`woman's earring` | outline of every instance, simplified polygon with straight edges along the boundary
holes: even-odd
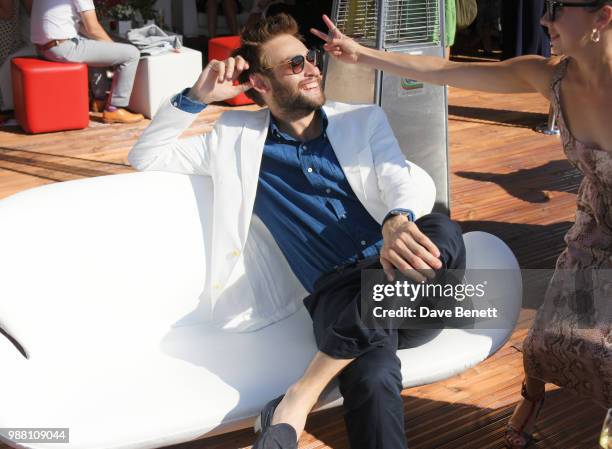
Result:
[[[595,43],[598,43],[600,40],[600,31],[596,28],[595,27],[592,31],[591,36],[591,41]]]

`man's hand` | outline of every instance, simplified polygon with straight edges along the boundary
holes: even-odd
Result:
[[[188,97],[207,104],[232,98],[241,93],[246,91],[252,87],[250,82],[237,85],[232,84],[243,71],[248,69],[249,65],[240,55],[235,58],[231,57],[223,61],[211,60],[204,69],[196,82],[189,92]]]
[[[417,282],[423,282],[436,276],[433,270],[442,268],[442,264],[439,259],[440,253],[438,249],[425,234],[420,231],[415,223],[411,222],[403,214],[389,218],[385,223],[382,230],[384,242],[381,251],[380,261],[390,283],[394,280],[394,268],[398,269],[401,273]]]
[[[326,34],[316,29],[312,28],[310,29],[311,33],[325,41],[326,43],[323,48],[330,54],[343,62],[355,64],[359,62],[359,58],[362,53],[363,47],[352,39],[342,34],[327,15],[323,15],[323,19],[329,30],[329,34]]]

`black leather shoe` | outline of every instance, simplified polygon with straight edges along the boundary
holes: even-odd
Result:
[[[268,426],[261,434],[252,447],[252,449],[297,449],[298,447],[296,431],[292,426],[286,423],[282,423],[274,425]]]
[[[276,408],[283,398],[284,398],[284,394],[268,402],[264,407],[257,418],[254,424],[254,432],[261,432],[265,431],[267,427],[269,427]]]

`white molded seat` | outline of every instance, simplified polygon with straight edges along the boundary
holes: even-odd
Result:
[[[182,47],[179,53],[169,52],[153,56],[141,56],[138,67],[130,99],[129,108],[135,112],[141,113],[148,118],[153,118],[163,101],[181,91],[187,86],[193,85],[202,71],[202,55],[200,51],[185,47]]]
[[[204,258],[207,237],[205,204],[211,201],[211,186],[208,178],[157,172],[145,172],[64,182],[24,191],[0,202],[0,326],[22,344],[30,357],[26,360],[9,341],[0,334],[0,399],[0,427],[70,427],[70,442],[65,448],[155,448],[247,426],[261,407],[299,377],[316,350],[309,315],[301,305],[290,317],[252,333],[225,332],[200,319],[200,296],[206,281]],[[446,330],[421,347],[398,351],[402,364],[403,383],[406,387],[430,383],[455,375],[492,355],[510,336],[521,306],[521,280],[516,259],[505,244],[490,234],[478,232],[465,234],[469,267],[514,270],[492,294],[504,295],[505,321],[496,324],[496,329]],[[340,403],[338,389],[330,388],[322,401],[325,408]],[[29,443],[25,447],[42,448],[49,445]],[[256,243],[265,249],[265,238]]]

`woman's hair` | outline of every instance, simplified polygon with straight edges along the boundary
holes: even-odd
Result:
[[[605,6],[612,6],[612,0],[595,0],[597,1],[597,5],[589,9],[590,11],[594,13],[598,11],[604,7]]]
[[[295,20],[289,15],[282,13],[269,17],[263,18],[251,26],[244,29],[241,34],[241,46],[232,53],[234,57],[239,56],[243,57],[249,64],[249,69],[241,73],[238,79],[240,83],[246,83],[249,79],[249,75],[253,73],[265,73],[266,68],[269,64],[266,57],[262,53],[262,48],[265,43],[280,35],[290,35],[303,40],[299,32],[299,28]],[[254,89],[250,89],[245,92],[247,96],[261,106],[265,104],[260,94]]]
[[[598,2],[597,6],[594,7],[595,10],[599,10],[600,9],[604,6],[608,5],[612,6],[612,0],[598,0]]]

